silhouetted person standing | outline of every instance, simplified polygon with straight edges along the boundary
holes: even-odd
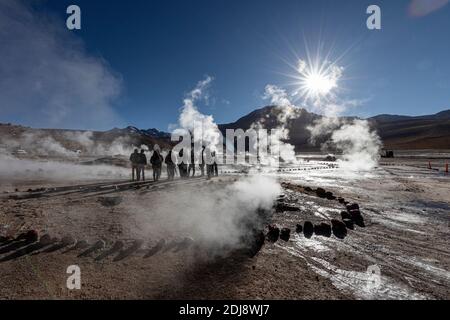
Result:
[[[218,168],[216,155],[215,151],[213,152],[212,153],[212,175],[217,177],[218,175]]]
[[[132,171],[132,181],[135,181],[135,175],[136,173],[136,178],[138,182],[140,179],[139,164],[140,156],[138,152],[138,149],[135,149],[133,153],[130,156],[129,160],[131,161]]]
[[[213,152],[211,152],[211,159],[210,163],[212,164],[207,164],[207,173],[208,179],[212,177],[210,176],[218,176],[218,168],[216,156],[216,154],[213,150]]]
[[[158,181],[161,175],[162,164],[164,160],[160,153],[160,149],[158,145],[155,145],[153,154],[150,160],[150,161],[152,165],[153,173],[153,177],[154,181]]]
[[[145,181],[145,168],[147,164],[147,160],[144,149],[141,149],[141,153],[139,154],[138,173],[138,177],[142,177],[142,181]],[[139,181],[139,178],[138,179]]]
[[[184,149],[181,149],[179,152],[178,165],[180,177],[183,179],[187,177],[187,165],[188,164],[184,163]]]
[[[201,176],[204,176],[205,174],[205,157],[204,159],[205,146],[202,146],[202,149],[200,159],[200,163],[199,165],[201,173]]]
[[[193,172],[192,177],[196,176],[195,175],[195,155],[194,150],[195,149],[191,148],[191,156],[190,163],[188,169],[187,177],[191,176],[190,175],[191,169]]]
[[[175,168],[176,166],[172,158],[172,151],[171,149],[167,155],[166,155],[165,159],[165,163],[167,167],[167,170],[168,180],[174,180],[175,172]]]

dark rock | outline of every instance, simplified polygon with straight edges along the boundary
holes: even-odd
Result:
[[[317,196],[321,198],[326,198],[326,191],[322,188],[317,188],[316,191]]]
[[[124,242],[119,240],[115,242],[112,248],[104,252],[95,258],[96,261],[100,261],[113,254],[120,251],[124,246]]]
[[[248,254],[249,257],[252,258],[258,254],[258,253],[262,248],[264,244],[265,240],[265,236],[263,231],[258,231],[254,230],[252,236],[252,241],[249,247]]]
[[[364,219],[360,211],[358,210],[350,210],[349,212],[351,219],[354,223],[355,224],[360,227],[364,228],[365,226]]]
[[[0,236],[0,243],[7,243],[13,240],[13,238],[8,236]]]
[[[333,194],[332,192],[326,192],[325,194],[325,198],[327,198],[329,200],[335,200],[336,198]]]
[[[296,233],[297,233],[299,234],[303,232],[303,226],[301,224],[297,224],[296,227]]]
[[[114,197],[99,197],[98,200],[103,206],[108,207],[113,207],[119,205],[123,200],[123,198],[118,196]]]
[[[340,204],[344,204],[345,200],[344,198],[340,197],[339,196],[338,201]]]
[[[130,247],[122,251],[112,260],[116,262],[124,259],[128,257],[140,249],[144,242],[142,240],[138,239],[136,239]]]
[[[189,237],[185,237],[183,240],[178,243],[177,248],[177,252],[181,250],[183,250],[188,248],[195,243],[193,239]],[[264,244],[264,240],[262,240],[263,242]],[[263,235],[264,237],[264,232]]]
[[[356,203],[352,203],[354,204],[350,204],[346,205],[346,207],[348,211],[353,210],[358,210],[360,209],[358,204]]]
[[[276,243],[274,242],[278,241],[280,234],[280,229],[276,226],[269,225],[269,230],[266,236],[269,242]]]
[[[314,232],[314,227],[312,223],[308,221],[307,220],[304,224],[303,231],[305,237],[307,238],[311,238]]]
[[[145,254],[144,258],[147,258],[152,256],[159,252],[165,245],[166,243],[167,242],[163,239],[161,239],[156,245],[149,249],[149,251]]]
[[[89,248],[85,251],[81,253],[78,257],[83,257],[87,256],[96,251],[104,249],[106,244],[105,243],[103,240],[99,240],[96,242]]]
[[[344,239],[346,237],[347,233],[347,229],[345,224],[341,221],[334,219],[332,220],[331,221],[332,225],[332,229],[333,233],[336,237],[340,239]]]
[[[281,230],[280,235],[280,239],[281,239],[286,242],[288,242],[290,238],[290,236],[291,230],[288,228],[284,228],[282,229]]]
[[[292,206],[288,204],[279,202],[280,203],[277,203],[275,208],[277,212],[294,211],[296,212],[301,210],[300,209],[296,207]]]
[[[76,241],[72,236],[68,235],[64,236],[61,240],[61,243],[66,246],[68,246],[72,245],[76,243]]]
[[[30,230],[26,232],[21,234],[17,237],[17,240],[24,240],[31,243],[31,242],[35,242],[38,241],[39,237],[38,232],[35,230]]]
[[[89,243],[87,241],[83,240],[79,240],[76,244],[74,248],[75,249],[84,249],[88,247],[89,247]]]
[[[354,230],[354,223],[352,219],[344,218],[343,221],[347,228],[347,229]]]
[[[315,235],[319,236],[330,237],[331,237],[332,229],[330,225],[326,223],[323,222],[319,224],[314,226],[314,231]]]
[[[305,191],[310,192],[312,192],[313,191],[311,187],[305,187]]]
[[[39,243],[44,246],[46,246],[52,244],[56,242],[54,238],[51,238],[51,236],[47,234],[44,235],[40,237],[42,238],[39,239]]]
[[[345,211],[341,211],[341,215],[342,219],[351,219],[351,216],[349,212]]]

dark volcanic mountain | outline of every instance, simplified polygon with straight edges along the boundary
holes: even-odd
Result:
[[[370,119],[381,138],[386,148],[395,149],[450,149],[450,109],[433,115],[420,116],[412,117],[408,116],[386,115],[380,115]]]
[[[434,115],[419,116],[413,117],[409,116],[391,115],[380,115],[368,119],[372,126],[377,132],[383,142],[385,148],[392,149],[450,149],[450,109]],[[321,115],[311,113],[304,109],[297,109],[295,118],[288,121],[287,126],[290,132],[290,138],[288,142],[296,147],[296,151],[307,151],[318,150],[322,142],[328,140],[328,137],[323,137],[322,141],[317,141],[317,145],[313,146],[310,142],[310,133],[307,129],[307,127],[314,124],[314,121],[321,119]],[[240,128],[246,130],[250,128],[253,123],[263,122],[266,129],[271,129],[276,128],[279,124],[277,118],[280,109],[271,105],[254,111],[232,123],[219,125],[220,130],[224,133],[226,129],[235,129]]]
[[[173,145],[170,140],[170,134],[156,129],[143,130],[131,126],[121,129],[117,128],[107,131],[91,131],[55,129],[36,129],[8,124],[0,124],[0,148],[12,151],[21,147],[27,148],[27,144],[37,144],[45,142],[50,138],[69,150],[76,150],[87,151],[83,139],[88,138],[90,142],[107,146],[118,143],[125,146],[133,146],[147,145],[151,147],[155,144],[159,144],[163,148],[167,148]],[[368,119],[372,126],[377,132],[383,142],[385,149],[450,149],[450,109],[434,115],[419,116],[379,115]],[[294,117],[286,123],[290,133],[289,143],[295,146],[297,152],[318,151],[322,143],[330,138],[325,136],[315,145],[310,144],[310,133],[307,128],[323,117],[320,115],[311,113],[304,109],[294,109]],[[219,129],[225,134],[225,129],[248,129],[256,122],[262,123],[266,129],[272,129],[279,126],[278,117],[280,109],[273,106],[268,106],[254,111],[232,123],[219,125]],[[33,140],[28,139],[33,136]]]

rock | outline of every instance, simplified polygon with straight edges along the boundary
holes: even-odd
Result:
[[[254,230],[252,236],[252,241],[250,247],[249,245],[248,256],[251,258],[253,258],[262,248],[264,244],[265,240],[265,236],[263,231],[258,231]]]
[[[350,212],[349,212],[351,220],[358,226],[364,228],[365,226],[364,219],[359,210],[350,210]]]
[[[279,203],[276,204],[276,212],[294,211],[300,211],[300,209],[296,207],[292,206],[288,204],[279,202]]]
[[[345,200],[344,198],[340,197],[339,196],[338,201],[340,204],[344,204]]]
[[[274,242],[278,241],[280,234],[280,230],[277,226],[273,225],[269,225],[269,230],[266,236],[269,242],[276,243]]]
[[[347,204],[346,207],[348,211],[353,210],[358,210],[360,209],[358,204],[356,203],[352,203],[354,204]]]
[[[165,245],[166,243],[167,242],[163,239],[161,239],[154,247],[150,248],[148,252],[145,254],[144,258],[147,258],[152,256],[159,252]]]
[[[331,237],[332,229],[330,225],[326,223],[323,222],[319,224],[314,226],[314,231],[315,235],[319,236],[330,237]]]
[[[135,239],[130,247],[126,249],[121,251],[113,260],[114,261],[119,261],[124,259],[128,257],[140,249],[144,242],[143,241],[139,239]]]
[[[72,236],[68,235],[64,236],[61,240],[61,243],[65,246],[69,246],[75,244],[76,242],[76,241]]]
[[[88,247],[89,247],[89,243],[87,241],[83,240],[79,240],[76,244],[74,248],[75,249],[84,249]]]
[[[313,191],[311,187],[305,187],[305,191],[310,192],[312,192]]]
[[[178,251],[177,252],[188,248],[195,243],[193,239],[189,237],[185,237],[183,240],[178,243],[176,251]],[[264,243],[264,240],[263,241]]]
[[[303,232],[303,226],[301,224],[297,224],[296,227],[296,233],[297,233],[299,234]]]
[[[327,198],[329,200],[335,200],[336,198],[333,194],[332,192],[326,192],[325,194],[325,198]]]
[[[104,249],[106,244],[105,243],[103,240],[99,240],[96,242],[90,247],[80,254],[79,253],[78,257],[85,257],[96,251]]]
[[[325,198],[326,196],[326,191],[322,188],[317,188],[316,191],[317,196],[321,198]]]
[[[114,196],[116,197],[99,197],[98,200],[103,206],[108,207],[113,207],[119,205],[123,200],[123,198],[119,196]]]
[[[52,244],[57,241],[53,241],[56,239],[51,238],[51,236],[47,234],[46,234],[42,236],[41,236],[39,240],[39,243],[42,245],[46,246]]]
[[[341,215],[342,219],[351,219],[351,216],[349,212],[345,211],[341,211]]]
[[[304,236],[307,238],[311,238],[314,232],[314,227],[312,223],[308,221],[307,220],[304,224],[303,229]]]
[[[9,242],[14,239],[8,236],[0,236],[0,243],[4,243]]]
[[[23,233],[17,237],[17,240],[24,240],[31,243],[31,242],[35,242],[38,241],[39,237],[38,232],[35,230],[30,230],[24,233]]]
[[[344,239],[346,237],[347,233],[347,229],[345,224],[341,221],[334,219],[332,221],[331,219],[332,227],[332,231],[335,236],[340,239]]]
[[[290,236],[291,230],[288,228],[284,228],[282,229],[281,230],[280,235],[280,239],[281,239],[286,242],[288,242],[290,238]]]
[[[98,250],[104,249],[106,245],[105,243],[106,242],[102,240],[98,240],[98,241],[94,243],[94,244],[91,248],[91,249]]]
[[[344,218],[343,221],[347,228],[347,229],[354,230],[354,223],[352,219]]]

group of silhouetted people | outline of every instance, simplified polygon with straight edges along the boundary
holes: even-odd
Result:
[[[176,164],[172,155],[173,151],[171,149],[165,157],[161,153],[161,151],[158,145],[154,145],[154,151],[150,159],[150,163],[153,171],[153,180],[156,181],[160,180],[163,163],[166,164],[168,180],[174,180],[176,173],[177,166],[180,178],[185,179],[191,177],[191,171],[194,178],[196,170],[196,163],[199,162],[199,165],[201,176],[205,176],[205,166],[206,168],[206,173],[207,177],[218,176],[218,167],[215,152],[211,152],[211,164],[206,164],[205,159],[205,147],[203,147],[200,156],[202,161],[196,161],[196,157],[193,149],[191,149],[190,159],[190,163],[188,164],[183,161],[184,157],[184,150],[182,149],[178,152],[178,160]],[[130,155],[130,159],[132,168],[132,181],[145,181],[145,169],[148,164],[144,149],[139,150],[135,149],[133,153]]]

